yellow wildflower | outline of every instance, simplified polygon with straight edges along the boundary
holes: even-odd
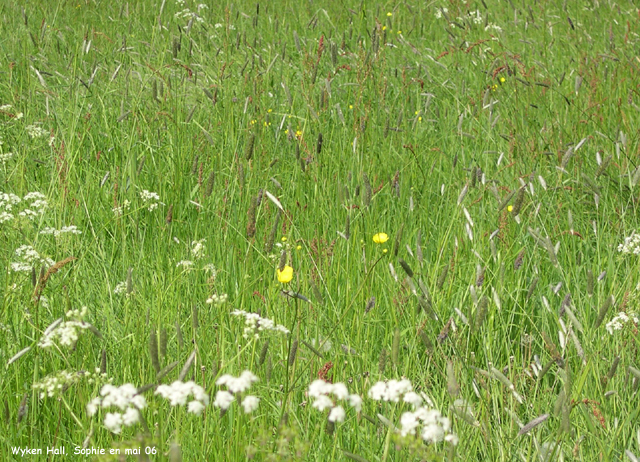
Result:
[[[378,233],[374,235],[373,238],[374,243],[380,244],[385,243],[388,239],[388,235],[385,233]]]
[[[508,212],[512,212],[513,208],[512,204],[511,206],[510,204],[507,208]]]
[[[291,266],[285,265],[282,271],[281,272],[279,268],[276,270],[277,274],[278,281],[283,284],[288,283],[292,280],[293,276],[293,269]]]
[[[501,78],[499,79],[501,83],[503,83],[507,80],[503,77],[499,77]]]

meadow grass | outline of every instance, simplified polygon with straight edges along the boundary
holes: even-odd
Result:
[[[640,11],[629,1],[514,1],[196,3],[190,0],[0,2],[0,356],[1,460],[23,460],[12,448],[43,449],[33,460],[88,460],[72,453],[78,448],[108,450],[92,460],[318,460],[393,461],[416,460],[636,460],[640,457],[638,323],[640,304],[638,261],[638,160]],[[401,416],[418,408],[442,413],[434,427],[403,436]],[[107,385],[133,385],[121,408],[109,407]],[[165,400],[179,391],[165,387],[179,379],[194,409]],[[108,455],[110,448],[142,448],[140,456]],[[131,421],[114,425],[114,412],[127,410]],[[67,457],[45,453],[48,447],[66,447]]]

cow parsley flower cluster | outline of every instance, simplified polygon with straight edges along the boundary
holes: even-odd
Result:
[[[182,267],[185,270],[193,266],[194,262],[189,260],[182,260],[177,263],[176,264],[176,268]]]
[[[39,192],[31,192],[23,197],[23,201],[31,201],[28,208],[26,208],[17,215],[25,217],[31,220],[35,219],[38,215],[43,215],[45,211],[48,206],[48,202],[45,195]]]
[[[25,129],[27,133],[32,139],[45,137],[49,135],[49,131],[39,126],[40,125],[26,125]]]
[[[451,423],[449,418],[443,416],[438,410],[425,407],[420,407],[412,412],[406,412],[402,414],[400,421],[400,432],[401,436],[416,435],[418,430],[422,439],[428,443],[435,443],[443,441],[449,442],[453,445],[457,445],[459,439],[456,434],[451,433]]]
[[[343,422],[346,416],[344,408],[340,405],[336,405],[336,401],[348,401],[351,407],[355,408],[357,412],[361,411],[363,399],[357,394],[349,394],[347,387],[342,383],[337,383],[333,384],[319,379],[311,383],[308,390],[308,396],[315,399],[311,406],[322,412],[327,409],[331,409],[328,418],[329,422]]]
[[[402,401],[413,406],[414,411],[403,413],[400,420],[401,427],[399,431],[401,436],[416,435],[419,429],[420,435],[425,442],[432,443],[446,441],[454,445],[458,444],[458,437],[451,433],[451,422],[436,409],[423,405],[423,397],[414,392],[411,382],[407,379],[391,380],[387,382],[378,382],[371,387],[368,393],[369,397],[377,401],[385,401],[397,403]],[[432,406],[431,400],[423,394],[429,406]]]
[[[46,376],[39,382],[33,384],[31,389],[40,390],[39,398],[43,399],[46,397],[55,397],[59,396],[70,386],[77,382],[79,378],[78,373],[62,370],[54,374]]]
[[[386,382],[379,381],[369,389],[368,396],[372,399],[378,401],[388,401],[396,403],[399,402],[401,397],[405,397],[404,401],[410,403],[417,402],[417,399],[420,398],[413,390],[411,382],[407,379],[397,380],[393,379]]]
[[[139,193],[141,198],[143,202],[143,206],[146,207],[149,211],[153,211],[160,205],[166,205],[161,202],[158,194],[154,192],[151,192],[147,190],[143,190],[143,191]]]
[[[440,19],[443,17],[443,13],[448,13],[448,9],[446,8],[437,8],[434,14],[434,15],[436,19]]]
[[[122,216],[125,211],[130,209],[131,203],[130,201],[125,199],[122,205],[120,206],[116,206],[112,208],[112,212],[118,217],[118,216]]]
[[[204,409],[209,403],[209,397],[202,387],[196,384],[192,381],[186,382],[176,381],[169,385],[162,385],[158,386],[155,393],[169,400],[171,406],[182,405],[187,405],[187,411],[197,415],[201,415]],[[187,401],[190,396],[194,398],[187,403]]]
[[[73,346],[79,337],[79,332],[92,326],[83,320],[87,313],[87,307],[85,306],[80,310],[70,310],[65,314],[70,320],[64,321],[60,318],[52,323],[45,331],[38,345],[40,348],[47,348],[57,344],[61,346]]]
[[[228,294],[212,294],[206,301],[207,304],[213,304],[218,307],[222,305],[226,302],[228,298]]]
[[[47,235],[52,235],[56,237],[60,237],[61,235],[68,234],[83,234],[75,225],[73,225],[63,227],[59,230],[51,227],[46,227],[40,231],[40,234]]]
[[[56,262],[50,258],[42,257],[32,246],[26,245],[21,245],[15,252],[21,261],[11,263],[11,269],[15,272],[27,272],[31,271],[33,267],[45,266],[47,268],[51,266]]]
[[[174,16],[177,19],[186,19],[190,20],[192,19],[201,23],[205,21],[199,14],[201,10],[209,8],[206,4],[202,3],[196,5],[197,13],[192,11],[187,7],[185,7],[185,0],[178,0],[177,3],[179,6],[184,8],[182,10],[175,13]]]
[[[138,422],[140,416],[139,410],[146,408],[146,401],[144,396],[138,394],[135,386],[131,384],[125,384],[119,387],[116,387],[110,384],[105,384],[100,391],[100,396],[93,399],[88,403],[86,407],[88,415],[92,416],[97,412],[98,408],[106,409],[113,406],[124,412],[110,412],[105,415],[104,422],[105,427],[114,433],[119,434],[123,426],[131,426]]]
[[[640,320],[635,313],[631,313],[619,312],[611,321],[606,324],[606,329],[610,335],[614,335],[614,331],[619,331],[624,329],[626,325],[630,323],[636,326],[640,325]]]
[[[617,249],[619,253],[628,254],[633,254],[637,255],[640,254],[640,234],[636,234],[634,230],[631,235],[625,238],[623,243],[619,245]]]
[[[259,336],[258,332],[267,330],[280,332],[286,335],[290,333],[288,329],[282,325],[278,325],[273,321],[267,318],[263,318],[256,313],[249,313],[245,311],[236,309],[229,314],[235,316],[243,316],[245,319],[245,328],[243,334],[244,339],[252,336],[257,339]]]
[[[2,163],[4,165],[15,155],[11,152],[0,152],[0,163]]]
[[[199,259],[205,256],[205,253],[206,247],[204,244],[206,241],[206,239],[200,239],[202,240],[192,241],[191,246],[192,246],[191,251],[191,253],[195,259]]]
[[[11,193],[4,193],[0,192],[0,224],[11,221],[15,219],[14,210],[14,206],[23,202],[32,202],[16,215],[32,220],[39,216],[43,215],[48,205],[45,195],[39,192],[31,192],[26,195],[22,199],[16,195]]]
[[[14,220],[14,215],[12,214],[13,206],[18,204],[23,200],[15,194],[10,193],[6,193],[0,192],[0,224],[10,221]]]
[[[227,390],[219,390],[216,395],[213,405],[223,410],[227,410],[235,399],[234,394],[243,393],[249,389],[253,384],[259,380],[251,371],[245,370],[239,377],[235,377],[228,374],[223,375],[216,381],[216,385],[221,386],[226,386]],[[246,414],[250,413],[256,410],[259,404],[259,398],[248,394],[241,403]]]
[[[126,281],[122,281],[117,284],[112,292],[116,295],[122,295],[127,293],[127,285]]]
[[[56,397],[61,396],[64,391],[77,382],[82,379],[86,379],[88,383],[99,383],[103,384],[109,382],[113,379],[107,377],[107,373],[101,373],[99,367],[93,372],[82,371],[76,372],[70,372],[63,370],[45,377],[39,382],[33,384],[31,389],[40,390],[39,398],[43,399],[46,397]]]

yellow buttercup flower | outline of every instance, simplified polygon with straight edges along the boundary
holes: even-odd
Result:
[[[373,238],[374,243],[381,244],[385,243],[388,239],[388,235],[385,233],[378,233],[374,235]]]
[[[512,212],[513,208],[512,204],[511,206],[510,204],[507,208],[508,212]]]
[[[501,83],[503,83],[507,80],[503,77],[499,77],[501,78],[499,79]]]
[[[283,284],[288,283],[292,280],[293,276],[293,269],[291,266],[285,265],[282,271],[281,272],[279,268],[276,270],[277,274],[278,281]]]

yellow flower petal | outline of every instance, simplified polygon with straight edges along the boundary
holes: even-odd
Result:
[[[378,233],[374,235],[373,238],[374,243],[380,244],[385,243],[388,239],[388,235],[385,233]]]
[[[288,283],[292,280],[293,276],[293,269],[291,266],[285,265],[282,271],[281,272],[279,268],[276,270],[277,274],[278,281],[283,284]]]
[[[507,208],[508,212],[512,212],[513,208],[512,204],[511,206],[510,204]]]

